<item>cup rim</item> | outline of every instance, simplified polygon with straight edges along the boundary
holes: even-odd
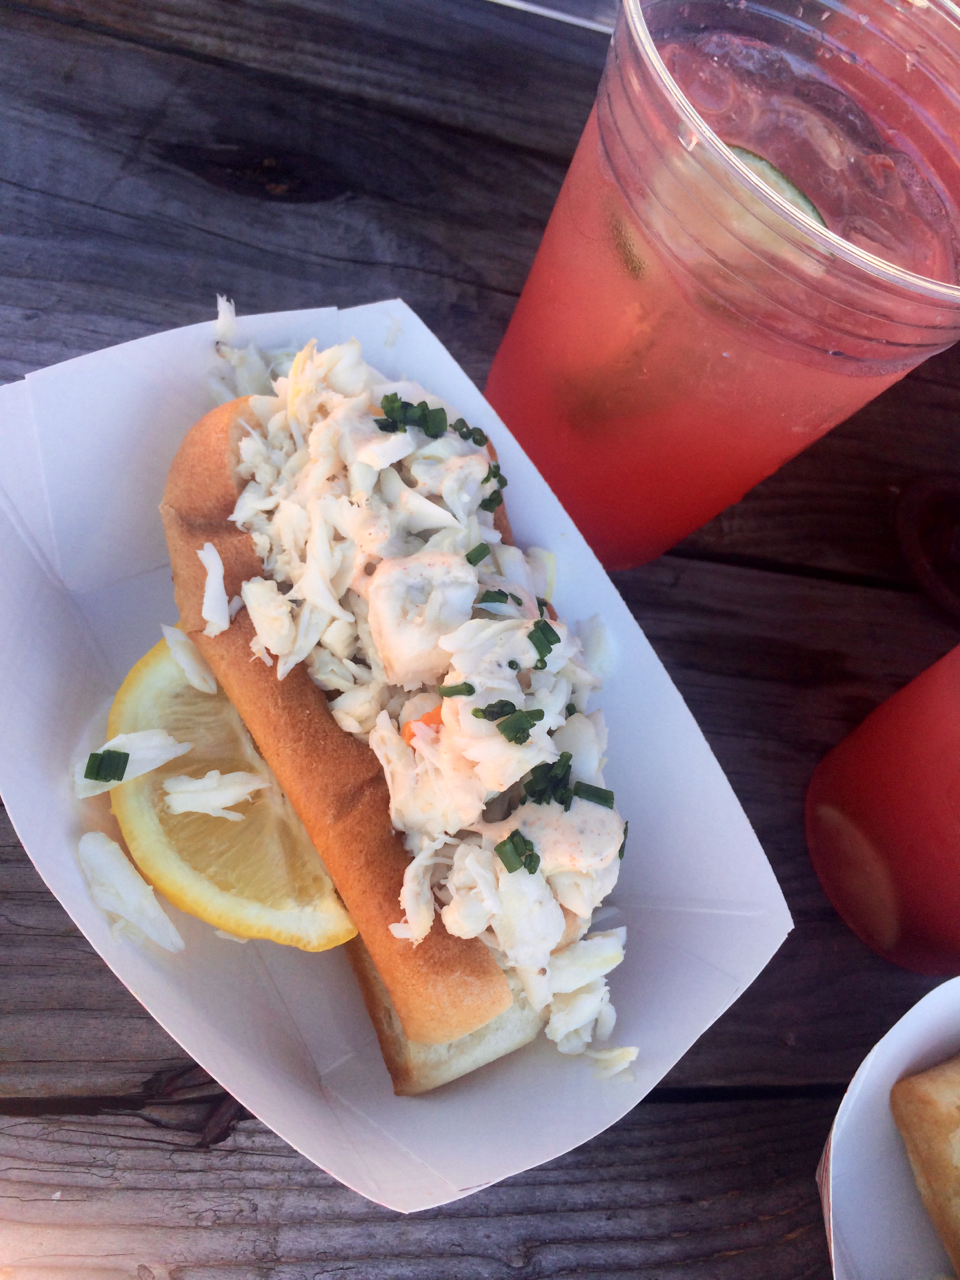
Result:
[[[874,254],[859,248],[809,217],[770,187],[748,168],[708,125],[685,97],[660,56],[643,16],[644,0],[623,0],[623,11],[630,33],[672,104],[707,152],[738,185],[747,189],[773,212],[789,223],[817,248],[842,259],[877,280],[948,305],[960,309],[960,283],[949,284],[897,267]],[[958,42],[960,42],[960,8],[950,0],[925,0],[925,5],[931,5],[948,15],[958,28]],[[955,230],[960,241],[960,224]]]

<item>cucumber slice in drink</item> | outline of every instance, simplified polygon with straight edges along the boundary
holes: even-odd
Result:
[[[738,146],[728,144],[729,148],[744,165],[767,186],[820,226],[826,226],[825,221],[813,203],[773,165],[758,155]]]

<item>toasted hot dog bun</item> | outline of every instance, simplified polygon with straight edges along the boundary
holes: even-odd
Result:
[[[201,611],[207,574],[196,553],[209,541],[221,556],[228,599],[240,594],[242,582],[264,575],[252,538],[229,521],[244,483],[237,474],[246,397],[217,408],[198,422],[186,436],[170,470],[161,508],[182,627],[202,652],[304,824],[355,923],[407,1040],[424,1045],[442,1045],[473,1033],[510,1009],[515,1001],[506,977],[480,939],[456,939],[436,919],[429,935],[417,947],[393,936],[388,926],[400,919],[399,895],[409,855],[390,821],[388,785],[374,752],[336,724],[323,694],[300,663],[282,680],[250,651],[254,628],[245,607],[222,634],[207,637]],[[368,1007],[374,997],[365,989]]]
[[[513,1002],[507,1009],[478,1030],[446,1043],[428,1044],[413,1042],[405,1035],[387,990],[361,939],[358,935],[345,944],[345,949],[362,991],[365,1004],[376,1031],[382,1055],[387,1066],[397,1095],[410,1096],[427,1092],[473,1071],[529,1043],[537,1037],[547,1019],[547,1011],[537,1012],[530,1006],[519,980],[513,975],[510,980]]]

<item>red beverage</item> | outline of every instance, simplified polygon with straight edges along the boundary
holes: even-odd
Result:
[[[960,333],[956,229],[960,221],[941,171],[956,183],[960,163],[905,112],[901,87],[894,78],[864,74],[863,57],[833,58],[831,42],[785,51],[761,39],[712,31],[659,42],[656,58],[638,46],[637,31],[621,20],[598,98],[488,381],[485,393],[521,440],[605,564],[617,569],[652,559]],[[644,17],[669,5],[643,4]],[[845,34],[862,44],[864,27]],[[877,279],[864,272],[864,262],[876,264]],[[960,83],[960,30],[956,63]]]
[[[862,941],[887,959],[918,972],[935,975],[960,975],[960,646],[879,707],[819,763],[805,801],[807,841],[814,868],[834,907]]]

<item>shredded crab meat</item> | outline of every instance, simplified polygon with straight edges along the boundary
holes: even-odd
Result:
[[[229,603],[224,584],[224,567],[219,553],[212,543],[207,542],[201,550],[196,553],[206,571],[206,575],[201,614],[207,625],[204,629],[204,634],[211,638],[228,629],[230,622]]]
[[[183,938],[156,899],[153,888],[147,884],[116,842],[101,832],[88,832],[81,837],[78,849],[78,861],[94,901],[114,922],[112,930],[115,940],[124,935],[136,941],[146,937],[168,952],[177,952],[184,949]]]
[[[494,517],[505,482],[484,434],[464,422],[454,408],[411,381],[390,382],[365,362],[354,340],[318,352],[315,344],[271,358],[220,343],[221,380],[253,393],[238,475],[246,482],[231,518],[253,538],[264,572],[243,585],[241,596],[255,629],[251,655],[273,666],[281,680],[300,662],[328,698],[339,726],[370,744],[384,768],[393,819],[411,855],[392,932],[416,946],[433,927],[437,913],[450,934],[482,938],[505,968],[514,970],[561,1052],[578,1054],[609,1035],[615,1018],[606,976],[623,958],[623,929],[589,934],[592,914],[617,882],[625,828],[603,780],[607,733],[601,713],[588,709],[610,655],[601,619],[586,620],[576,632],[546,613],[557,570],[552,552],[505,545]],[[208,556],[207,632],[230,622],[216,586],[216,566]],[[628,1065],[634,1050],[591,1050],[607,1072]],[[498,822],[484,820],[492,800],[509,816]],[[533,786],[550,769],[560,770],[556,784]],[[234,319],[224,303],[219,326],[225,335]],[[499,851],[518,839],[524,857]],[[225,800],[218,809],[232,821],[240,817]]]
[[[270,781],[254,773],[240,771],[224,774],[217,770],[212,770],[200,778],[183,775],[169,777],[163,781],[166,810],[173,814],[196,812],[224,818],[233,821],[242,821],[245,815],[229,807],[251,799],[253,792],[270,786]]]
[[[170,653],[181,669],[192,687],[207,694],[215,694],[217,690],[217,681],[208,663],[192,640],[179,628],[161,624],[161,630],[167,642]]]
[[[108,751],[122,752],[128,755],[122,778],[105,781],[90,780],[84,777],[88,760],[87,756],[78,759],[74,766],[74,784],[76,796],[81,799],[93,797],[152,770],[190,751],[192,744],[188,742],[179,742],[164,730],[142,730],[126,734],[117,735],[96,750],[98,754]]]

